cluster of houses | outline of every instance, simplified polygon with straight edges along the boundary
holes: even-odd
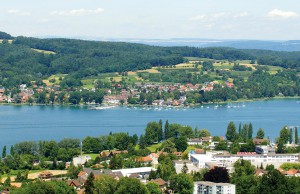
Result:
[[[206,82],[203,84],[196,84],[194,85],[190,83],[183,85],[185,84],[174,83],[176,84],[167,84],[157,83],[155,84],[151,83],[147,83],[143,84],[138,82],[133,85],[135,86],[131,86],[126,89],[122,89],[120,93],[116,94],[112,94],[112,90],[107,90],[107,95],[104,96],[104,102],[110,104],[114,104],[127,103],[128,98],[139,98],[140,96],[140,91],[144,91],[147,93],[152,92],[150,91],[167,92],[171,93],[177,90],[181,93],[180,99],[175,100],[173,99],[169,99],[165,100],[161,99],[155,100],[153,101],[152,105],[159,106],[177,106],[184,105],[186,98],[185,93],[195,91],[202,91],[206,92],[211,91],[214,89],[214,85],[220,83],[216,81],[213,82]],[[234,84],[230,82],[225,82],[225,86],[230,88],[234,86]]]
[[[150,171],[154,171],[157,169],[150,167],[139,167],[141,168],[120,169],[116,170],[104,169],[98,170],[94,170],[90,168],[84,168],[83,171],[79,172],[78,175],[77,179],[73,179],[67,180],[67,185],[72,186],[77,190],[79,190],[83,188],[86,181],[88,177],[92,172],[95,178],[96,178],[102,175],[110,176],[111,177],[116,180],[118,180],[123,177],[136,178],[140,180],[142,183],[151,182],[157,183],[162,190],[166,190],[167,188],[167,182],[160,178],[149,181],[146,180],[149,178]]]
[[[43,87],[45,86],[39,86],[35,84],[31,87],[30,88],[25,84],[20,84],[18,90],[20,91],[16,94],[12,94],[14,95],[9,94],[5,94],[5,87],[1,86],[0,87],[0,103],[13,103],[15,102],[24,103],[28,102],[28,99],[32,97],[35,93],[40,93],[46,91],[48,92],[55,91],[55,94],[59,94],[60,93],[58,85]]]
[[[188,92],[197,91],[202,91],[206,92],[214,90],[214,85],[219,83],[218,81],[206,82],[202,84],[196,84],[194,85],[190,83],[186,84],[174,83],[175,84],[151,83],[143,83],[138,82],[130,86],[125,89],[120,89],[123,87],[119,84],[113,88],[121,90],[117,92],[107,89],[103,102],[107,104],[116,104],[114,105],[123,104],[127,104],[128,98],[139,98],[141,91],[145,91],[148,93],[154,91],[163,92],[163,91],[171,93],[177,90],[181,93],[180,99],[175,100],[170,98],[165,100],[161,99],[155,100],[153,101],[152,105],[161,106],[177,106],[184,105],[186,98],[185,94]],[[61,92],[59,89],[59,85],[45,86],[40,86],[33,84],[30,88],[25,84],[21,84],[18,88],[20,92],[11,97],[11,94],[6,95],[4,86],[0,86],[0,103],[3,102],[9,103],[16,102],[17,100],[21,103],[26,103],[33,94],[42,92],[47,91],[48,93],[53,92],[57,95]],[[233,87],[235,84],[226,81],[223,87]],[[94,87],[91,91],[95,91]]]

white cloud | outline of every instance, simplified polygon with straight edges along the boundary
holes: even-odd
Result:
[[[7,13],[12,14],[16,14],[20,12],[20,10],[16,9],[10,9],[12,10],[8,10]]]
[[[207,15],[202,14],[204,15],[197,15],[193,17],[189,18],[190,20],[197,21],[201,20],[212,21],[218,20],[224,18],[236,17],[231,14],[232,13],[226,12],[218,12],[220,13],[216,13]],[[238,15],[240,16],[238,17],[242,17],[248,15],[248,13],[246,12],[244,12]]]
[[[236,18],[245,17],[249,15],[248,12],[242,12],[233,16],[235,17],[233,18]]]
[[[202,20],[206,18],[206,15],[196,15],[198,16],[191,17],[190,20]]]
[[[288,18],[297,17],[298,15],[297,13],[290,11],[284,11],[277,9],[275,9],[271,11],[267,14],[268,17],[275,18]]]
[[[23,12],[18,9],[11,9],[6,12],[9,14],[19,15],[26,16],[31,15],[31,13],[29,12]]]
[[[105,10],[101,8],[98,8],[93,10],[85,9],[77,9],[65,11],[54,11],[49,14],[51,15],[55,15],[70,16],[74,15],[75,16],[80,16],[90,14],[96,14],[101,13]]]
[[[229,13],[223,12],[219,12],[221,13],[216,13],[211,16],[214,18],[221,18],[229,15]]]

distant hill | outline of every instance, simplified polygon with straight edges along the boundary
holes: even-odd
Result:
[[[13,38],[10,34],[3,32],[0,31],[0,39],[5,39],[10,40],[8,39],[13,39]]]
[[[215,47],[199,48],[187,46],[176,46],[171,47],[171,45],[167,47],[142,44],[121,42],[93,41],[80,40],[61,38],[43,39],[26,37],[13,37],[6,33],[0,33],[3,39],[12,39],[11,44],[0,44],[0,85],[13,86],[23,83],[28,83],[33,80],[41,79],[49,76],[53,74],[67,74],[77,79],[97,75],[100,73],[113,72],[121,72],[147,69],[157,66],[169,66],[181,63],[187,60],[185,57],[196,57],[213,59],[218,60],[228,60],[232,61],[239,60],[250,60],[253,62],[257,61],[257,64],[278,66],[286,68],[300,68],[300,52],[285,52],[261,50],[254,49],[250,50],[224,47],[217,47],[218,42],[210,42],[206,44],[214,44]],[[290,44],[297,46],[298,41],[290,41]],[[190,44],[196,44],[194,41]],[[255,45],[254,41],[251,45]]]
[[[210,47],[228,47],[240,49],[259,49],[263,50],[284,51],[300,51],[300,40],[278,41],[272,41],[250,40],[224,40],[202,39],[146,39],[134,39],[136,40],[130,39],[125,39],[120,41],[139,43],[156,46],[166,46],[170,47],[177,46],[187,46],[203,48]]]

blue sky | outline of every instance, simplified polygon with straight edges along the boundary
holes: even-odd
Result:
[[[20,35],[41,37],[42,36],[83,37],[106,38],[135,38],[139,39],[144,38],[158,38],[162,39],[169,38],[200,38],[223,39],[245,39],[268,40],[300,40],[300,6],[298,1],[294,0],[191,0],[53,0],[49,1],[31,0],[10,0],[1,2],[0,13],[0,31],[5,31],[15,36]]]

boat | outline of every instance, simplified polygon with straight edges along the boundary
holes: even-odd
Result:
[[[93,107],[89,109],[91,110],[102,110],[114,108],[117,106],[100,106],[98,107]]]

